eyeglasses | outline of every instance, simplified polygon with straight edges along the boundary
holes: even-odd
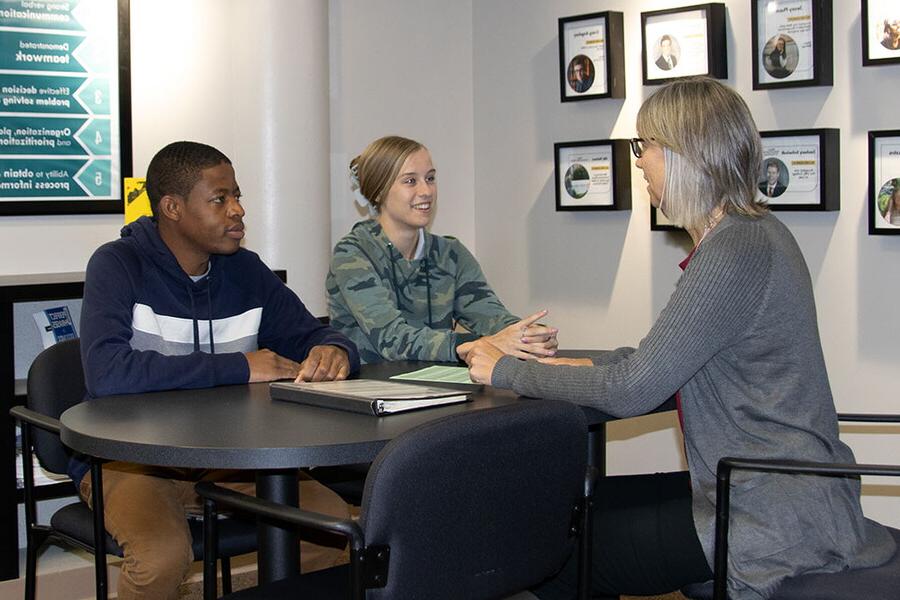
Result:
[[[630,141],[630,146],[632,152],[637,159],[641,158],[645,150],[646,146],[646,141],[641,138],[631,138]]]

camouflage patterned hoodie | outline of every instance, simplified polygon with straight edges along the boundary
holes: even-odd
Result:
[[[421,258],[406,260],[392,244],[376,220],[366,220],[355,224],[350,233],[340,240],[335,247],[326,281],[331,326],[347,336],[358,346],[362,363],[397,360],[457,361],[456,346],[484,335],[490,335],[520,319],[507,310],[487,283],[479,265],[470,252],[457,239],[424,233],[424,252]],[[472,333],[453,332],[457,322]]]

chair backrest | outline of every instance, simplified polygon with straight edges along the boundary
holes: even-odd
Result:
[[[459,414],[422,425],[400,436],[388,444],[373,463],[365,486],[360,521],[368,546],[389,545],[390,555],[386,587],[367,590],[367,598],[495,598],[535,585],[561,567],[573,547],[573,511],[583,497],[587,454],[587,428],[581,408],[562,402],[524,400],[508,406]]]
[[[78,339],[60,342],[42,351],[34,360],[28,372],[27,381],[27,407],[50,417],[57,418],[68,408],[84,400],[85,394],[84,378],[80,352],[80,343]],[[66,473],[69,456],[69,452],[56,435],[35,428],[32,439],[35,453],[44,468],[55,473]]]

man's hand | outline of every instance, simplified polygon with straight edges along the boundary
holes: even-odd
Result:
[[[311,381],[321,381],[344,380],[349,375],[350,367],[348,353],[340,347],[329,345],[319,345],[313,347],[306,358],[299,366],[299,373],[296,377],[296,382]]]
[[[292,360],[283,357],[267,349],[245,353],[248,362],[250,373],[249,383],[272,381],[282,379],[294,379],[300,370],[300,364]]]
[[[458,346],[457,353],[461,356],[465,356],[465,360],[469,367],[469,372],[470,378],[473,382],[490,385],[494,367],[499,359],[504,356],[504,352],[487,341],[487,337]]]

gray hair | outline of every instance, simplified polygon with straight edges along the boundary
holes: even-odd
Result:
[[[678,80],[667,85],[645,101],[637,115],[637,132],[642,139],[653,141],[662,146],[665,158],[666,176],[661,201],[665,203],[665,214],[673,222],[690,230],[703,230],[710,221],[712,213],[721,206],[727,212],[761,217],[768,210],[757,198],[757,174],[762,159],[760,137],[748,107],[741,97],[731,89],[708,77],[691,77]]]

